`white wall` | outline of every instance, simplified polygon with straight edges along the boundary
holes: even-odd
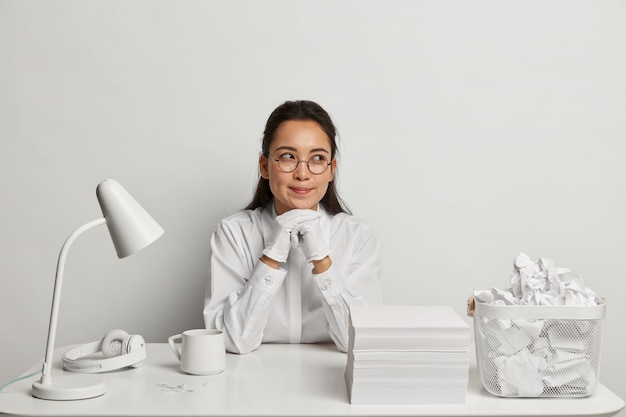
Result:
[[[200,327],[209,235],[219,219],[243,206],[251,196],[263,125],[271,110],[286,99],[306,98],[318,101],[331,112],[341,132],[340,191],[355,213],[375,225],[383,244],[386,302],[396,304],[450,304],[462,314],[472,288],[507,287],[513,258],[522,250],[534,258],[547,257],[580,273],[588,285],[609,301],[603,341],[601,381],[624,399],[623,369],[625,297],[623,255],[626,248],[626,168],[622,160],[626,154],[626,5],[618,1],[339,1],[0,1],[0,324],[1,334],[0,384],[10,380],[43,356],[56,260],[64,239],[77,227],[100,216],[94,188],[101,179],[117,178],[166,229],[165,237],[138,255],[118,261],[104,227],[82,235],[69,253],[57,345],[93,341],[117,326],[156,342],[187,328]]]

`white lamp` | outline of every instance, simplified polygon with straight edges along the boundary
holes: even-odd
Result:
[[[160,237],[165,232],[156,222],[130,195],[117,181],[109,179],[101,182],[97,187],[96,193],[104,217],[86,224],[78,228],[66,239],[59,256],[56,273],[46,351],[41,379],[33,383],[33,396],[41,399],[54,400],[76,400],[96,397],[105,394],[105,384],[102,379],[91,375],[58,375],[53,382],[51,374],[52,360],[54,348],[65,260],[70,247],[73,242],[79,235],[88,230],[106,223],[118,257],[123,258],[133,254],[148,246]]]

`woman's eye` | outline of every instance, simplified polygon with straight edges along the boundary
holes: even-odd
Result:
[[[279,159],[287,161],[294,160],[296,159],[294,155],[290,153],[284,153],[279,156]]]
[[[315,155],[310,158],[310,159],[312,162],[321,163],[325,163],[326,161],[326,157],[323,155]]]

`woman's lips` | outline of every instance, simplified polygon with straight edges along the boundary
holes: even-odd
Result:
[[[302,195],[308,194],[311,190],[310,188],[304,188],[294,187],[290,187],[290,188],[293,192],[297,194]]]

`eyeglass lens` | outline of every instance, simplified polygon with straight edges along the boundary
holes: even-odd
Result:
[[[306,163],[311,173],[316,174],[321,174],[328,168],[329,164],[328,160],[322,155],[317,155],[313,156],[307,160],[298,160],[291,154],[283,154],[277,158],[273,157],[278,163],[280,169],[285,172],[292,172],[296,170],[299,163]]]

